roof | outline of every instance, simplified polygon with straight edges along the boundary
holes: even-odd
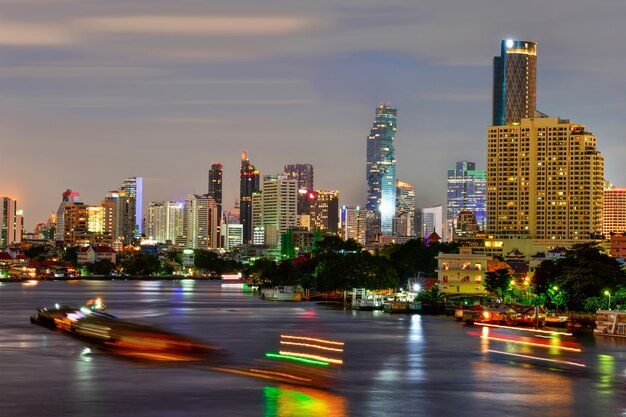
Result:
[[[11,260],[13,259],[9,253],[5,252],[0,252],[0,260]]]

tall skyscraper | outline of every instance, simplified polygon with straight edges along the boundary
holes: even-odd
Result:
[[[136,210],[137,204],[135,198],[132,194],[134,190],[127,189],[113,190],[109,192],[102,203],[105,213],[105,233],[109,234],[113,242],[120,242],[125,246],[131,244],[137,233],[136,216]]]
[[[208,177],[208,195],[212,197],[215,201],[217,205],[218,220],[221,222],[222,214],[222,185],[223,167],[221,163],[215,163],[211,165]]]
[[[393,225],[393,220],[396,210],[396,171],[395,148],[395,138],[397,115],[397,110],[386,104],[381,104],[376,109],[376,114],[374,122],[367,140],[367,150],[366,173],[368,185],[368,192],[366,205],[367,215],[367,240],[373,240],[379,234],[392,235]]]
[[[128,199],[129,196],[128,202],[135,205],[129,209],[131,209],[132,220],[134,225],[133,228],[133,237],[138,238],[143,235],[143,177],[130,177],[125,179],[120,188]]]
[[[626,188],[608,188],[603,190],[603,212],[602,216],[603,234],[607,239],[610,238],[611,233],[620,234],[626,232]]]
[[[467,210],[471,211],[478,225],[480,230],[484,231],[486,227],[486,170],[476,170],[474,162],[468,161],[461,161],[456,163],[456,167],[452,169],[448,169],[447,190],[447,212],[448,232],[453,236],[459,236],[471,234],[473,230],[464,230],[464,228],[459,222],[459,216],[462,211]],[[467,213],[464,213],[464,218],[467,218]]]
[[[502,126],[512,123],[517,123],[524,118],[533,118],[536,106],[536,55],[537,45],[533,42],[507,39],[501,41],[501,55],[493,58],[493,98],[492,109],[493,113],[492,122],[493,126]]]
[[[207,194],[202,195],[193,195],[190,199],[185,202],[185,214],[187,231],[185,234],[187,237],[187,247],[195,249],[214,249],[219,247],[217,228],[218,223],[217,210],[217,205],[214,199]]]
[[[487,141],[487,233],[539,239],[587,239],[600,235],[602,231],[602,209],[604,170],[604,160],[596,145],[596,137],[586,130],[585,126],[553,117],[546,118],[522,119],[519,124],[488,127]]]
[[[185,206],[184,202],[169,201],[163,202],[151,202],[148,207],[148,214],[146,228],[146,235],[160,243],[165,243],[169,241],[178,245],[186,246],[186,237],[184,227],[184,220]]]
[[[288,178],[297,180],[298,194],[298,215],[305,215],[310,213],[308,194],[314,190],[314,172],[312,164],[291,164],[289,165],[285,165],[284,169],[284,173]]]
[[[260,187],[260,173],[248,160],[246,151],[242,151],[241,157],[240,180],[240,220],[243,227],[243,234],[244,244],[250,243],[252,239],[252,196]]]
[[[286,176],[282,175],[266,175],[263,179],[262,191],[255,194],[253,198],[253,226],[255,233],[256,243],[260,243],[261,238],[257,234],[263,233],[262,243],[278,249],[280,249],[281,237],[288,229],[294,229],[297,225],[297,183],[295,179],[290,179]]]
[[[0,197],[0,248],[5,248],[13,244],[18,244],[21,242],[22,232],[22,221],[21,210],[17,210],[17,202],[9,197]]]
[[[55,241],[60,242],[64,242],[64,209],[66,205],[80,202],[80,194],[69,189],[62,193],[62,200],[57,211],[56,223],[55,236]]]
[[[340,220],[340,224],[341,236],[343,240],[353,239],[362,245],[365,245],[366,241],[365,224],[365,214],[363,210],[361,210],[360,206],[347,206],[343,205],[341,209]]]
[[[415,225],[414,221],[415,207],[415,190],[414,186],[408,183],[400,181],[396,181],[396,215],[394,221],[394,235],[401,236],[415,236]]]
[[[309,198],[311,229],[315,230],[319,229],[324,232],[332,234],[336,234],[339,226],[339,192],[335,191],[317,190],[318,191],[308,193]]]
[[[446,238],[444,228],[444,209],[442,205],[425,208],[420,209],[421,215],[420,233],[418,235],[427,240],[432,233],[436,233],[441,238],[445,240]]]

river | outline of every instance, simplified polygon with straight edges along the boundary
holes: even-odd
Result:
[[[558,352],[479,337],[491,332],[464,326],[447,317],[389,314],[381,312],[358,312],[313,302],[285,303],[264,301],[252,294],[222,287],[219,281],[80,281],[0,284],[0,303],[3,319],[0,325],[0,416],[282,416],[478,416],[626,416],[626,340],[595,337],[588,333],[574,334],[575,342],[582,345],[583,352]],[[344,364],[337,375],[338,383],[329,389],[305,388],[212,371],[198,365],[166,365],[126,360],[91,347],[78,340],[29,323],[29,318],[38,306],[50,306],[56,303],[79,306],[96,295],[103,297],[110,313],[123,318],[181,333],[221,347],[227,354],[229,362],[245,366],[263,358],[265,352],[277,351],[281,333],[345,341]],[[553,362],[536,361],[527,357],[540,354],[536,351]],[[568,365],[564,361],[586,366]]]

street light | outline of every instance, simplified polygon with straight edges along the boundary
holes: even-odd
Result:
[[[610,292],[608,290],[603,293],[608,296],[608,310],[611,310],[610,306],[611,298]]]

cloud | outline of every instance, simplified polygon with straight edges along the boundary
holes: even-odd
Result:
[[[76,19],[77,26],[83,30],[94,32],[133,34],[187,35],[257,36],[285,35],[300,32],[314,25],[315,19],[293,16],[267,16],[263,17],[251,16],[120,16],[116,17],[92,18]]]
[[[0,68],[0,77],[27,78],[68,77],[72,78],[93,76],[96,77],[142,77],[161,74],[163,71],[154,68],[142,67],[134,67],[130,66],[126,67],[84,66],[79,65],[73,66],[62,66],[16,66]]]
[[[0,21],[0,45],[21,46],[46,46],[65,45],[73,43],[75,39],[71,32],[56,25],[28,23],[17,23],[4,21]]]

